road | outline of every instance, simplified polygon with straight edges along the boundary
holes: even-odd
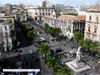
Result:
[[[22,50],[22,53],[17,53],[12,52],[8,53],[3,53],[4,58],[5,57],[3,62],[2,65],[6,65],[1,67],[4,68],[13,68],[11,69],[15,68],[19,68],[16,66],[16,62],[21,61],[23,62],[23,64],[22,68],[25,69],[40,69],[41,71],[41,75],[46,75],[47,74],[52,75],[52,73],[48,70],[46,65],[44,63],[40,57],[41,57],[37,52],[37,47],[33,45],[35,44],[33,43],[31,43],[27,42],[26,38],[25,37],[21,31],[22,30],[18,27],[20,26],[16,26],[16,32],[17,42],[18,40],[21,44],[19,48],[15,48],[15,49],[19,49]],[[20,54],[20,57],[18,58],[15,57],[17,56],[15,55]],[[33,52],[33,54],[30,54],[30,50],[34,51]]]

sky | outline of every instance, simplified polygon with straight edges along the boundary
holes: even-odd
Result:
[[[97,3],[97,0],[46,0],[52,4],[59,4],[70,5],[75,6],[87,4],[89,5]],[[45,0],[0,0],[0,5],[3,5],[8,3],[13,4],[17,4],[21,3],[26,4],[37,5],[43,1]]]

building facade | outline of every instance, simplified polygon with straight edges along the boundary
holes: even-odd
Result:
[[[46,16],[50,16],[54,15],[56,17],[55,7],[53,6],[49,6],[49,4],[45,1],[43,2],[38,6],[35,6],[27,8],[28,14],[28,16],[34,20],[39,21],[43,20],[42,19],[42,17]]]
[[[11,11],[12,9],[12,5],[10,4],[5,4],[4,8],[6,12],[7,11]]]
[[[28,14],[26,9],[23,8],[25,7],[21,8],[17,6],[19,5],[15,5],[7,4],[4,6],[5,12],[5,16],[14,16],[16,21],[22,22],[26,22],[28,18]]]
[[[2,47],[2,50],[7,51],[5,52],[10,51],[13,49],[15,40],[16,40],[15,29],[14,22],[14,18],[13,17],[9,17],[5,16],[7,17],[0,17],[0,47]],[[1,40],[2,40],[2,41],[1,42]]]
[[[82,32],[84,35],[85,21],[85,16],[75,16],[67,15],[63,15],[57,18],[55,18],[48,16],[44,17],[43,20],[44,24],[47,23],[51,26],[53,27],[57,27],[61,28],[62,32],[62,35],[67,36],[69,39],[72,38],[74,33],[77,32]]]
[[[90,39],[94,41],[99,41],[100,43],[100,5],[96,4],[93,8],[88,9],[86,16],[86,23],[84,35],[85,35],[84,38],[85,39]]]
[[[28,14],[26,9],[14,9],[11,11],[11,15],[14,16],[16,21],[22,22],[26,22],[28,18]]]

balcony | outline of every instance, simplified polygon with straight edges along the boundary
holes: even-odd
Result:
[[[86,23],[89,23],[100,24],[99,22],[93,21],[86,21]]]
[[[97,36],[96,32],[93,32],[92,34],[93,36]]]
[[[91,34],[91,32],[89,31],[87,32],[85,33],[87,34]]]

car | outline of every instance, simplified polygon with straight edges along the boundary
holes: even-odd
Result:
[[[33,51],[32,50],[29,51],[32,55]]]
[[[18,53],[16,52],[20,53],[23,51],[21,49],[17,49],[13,51],[15,52],[13,53]]]
[[[28,75],[35,75],[35,72],[31,73],[33,72],[29,72]]]
[[[17,42],[17,47],[19,47],[20,46],[20,42]]]
[[[17,60],[20,56],[19,52],[17,55],[16,53],[16,55]]]
[[[55,54],[56,53],[58,53],[64,51],[60,48],[56,48]]]

